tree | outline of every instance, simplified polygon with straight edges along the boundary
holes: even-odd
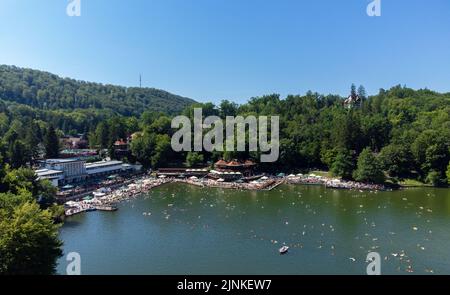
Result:
[[[386,145],[390,139],[391,126],[388,120],[381,115],[378,114],[373,116],[367,117],[362,121],[362,132],[365,139],[367,145],[371,147],[376,152],[380,151],[382,147]]]
[[[35,202],[27,202],[15,207],[0,207],[0,274],[5,275],[49,275],[55,273],[58,258],[62,255],[61,247],[62,243],[58,238],[58,226],[53,222],[52,215],[48,210],[42,211]]]
[[[26,147],[24,143],[20,140],[15,140],[10,147],[10,163],[13,169],[14,168],[18,168],[24,166],[30,160],[29,156],[29,152]]]
[[[29,127],[26,131],[25,139],[24,141],[26,146],[29,150],[29,156],[31,162],[35,159],[39,157],[39,144],[41,143],[42,137],[41,130],[38,124],[37,124],[33,121],[29,122]]]
[[[149,168],[151,165],[151,157],[155,149],[156,143],[156,138],[155,134],[151,133],[146,130],[146,131],[136,136],[131,143],[131,148],[132,154],[145,168]]]
[[[446,175],[448,184],[450,184],[450,161],[447,167]]]
[[[331,171],[334,176],[338,176],[343,178],[344,179],[349,179],[352,177],[352,173],[354,166],[353,159],[348,150],[341,150],[336,156],[333,163],[331,167]]]
[[[337,116],[337,117],[333,123],[333,130],[332,135],[337,146],[349,150],[353,150],[357,152],[361,152],[363,141],[363,133],[361,129],[361,124],[360,113],[354,109],[350,109],[348,113],[342,116],[342,115]]]
[[[101,148],[108,148],[110,141],[108,126],[106,122],[100,122],[97,126],[97,127],[95,131],[95,136],[96,144]]]
[[[433,185],[434,186],[439,186],[443,184],[444,184],[444,180],[441,176],[440,172],[433,170],[431,170],[428,174],[425,180],[428,183]]]
[[[5,183],[4,182],[4,178],[6,174],[6,166],[4,162],[3,163],[3,158],[0,154],[0,193],[3,192],[7,191],[7,188]]]
[[[221,118],[225,118],[227,116],[236,116],[238,111],[238,105],[235,103],[231,102],[227,100],[223,100],[220,104],[219,109],[220,107],[220,116]]]
[[[361,100],[364,101],[367,97],[366,91],[363,85],[360,85],[357,91],[357,93]]]
[[[203,163],[204,159],[203,155],[199,153],[195,152],[188,152],[186,159],[187,166],[190,167],[194,167],[198,165]]]
[[[352,84],[351,87],[351,97],[354,97],[352,98],[356,97],[357,93],[356,91],[356,87],[355,84]]]
[[[46,158],[58,158],[59,156],[59,140],[54,127],[52,126],[54,125],[50,125],[45,136],[44,143],[45,148]]]
[[[403,145],[397,144],[392,144],[383,148],[380,153],[379,158],[383,169],[387,172],[389,176],[394,177],[405,178],[411,174],[412,166],[411,164],[413,160],[411,153],[407,147]]]
[[[169,162],[172,154],[171,140],[169,136],[164,134],[165,135],[157,135],[156,138],[156,142],[155,151],[152,157],[151,158],[151,162],[153,167],[157,168]]]
[[[378,160],[369,148],[365,148],[358,157],[357,168],[353,173],[354,179],[361,182],[378,183],[382,183],[386,180],[382,169],[380,164]]]

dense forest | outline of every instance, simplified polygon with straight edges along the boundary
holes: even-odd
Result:
[[[26,105],[42,110],[51,110],[60,109],[64,110],[87,109],[95,109],[105,111],[112,111],[125,116],[135,115],[139,115],[146,109],[159,112],[164,112],[172,114],[179,112],[194,101],[190,99],[169,93],[165,91],[152,88],[129,88],[117,86],[92,83],[65,78],[61,78],[56,75],[40,71],[20,68],[12,66],[0,65],[0,98],[4,100]]]
[[[190,105],[183,113],[188,116],[192,115],[193,108],[202,107],[204,116],[215,115],[220,117],[240,115],[280,115],[280,159],[275,163],[261,163],[260,168],[264,171],[300,171],[314,169],[325,169],[340,177],[368,182],[381,183],[385,182],[386,178],[395,183],[406,179],[414,179],[435,185],[445,185],[448,181],[450,154],[450,94],[441,94],[428,90],[415,90],[400,86],[396,86],[389,90],[380,90],[379,94],[367,98],[363,86],[358,89],[352,86],[351,95],[361,97],[361,102],[355,105],[344,105],[342,97],[331,95],[326,96],[310,92],[303,96],[289,96],[285,99],[280,99],[279,94],[253,98],[247,104],[239,105],[224,100],[218,107],[210,103]],[[196,162],[214,161],[220,158],[231,159],[259,159],[258,153],[238,152],[189,153],[185,154],[173,153],[170,148],[170,137],[174,131],[170,127],[170,118],[162,116],[154,117],[142,117],[140,126],[143,131],[132,143],[133,153],[142,164],[153,167],[164,165],[175,159],[186,159],[186,163],[190,165]]]
[[[201,106],[204,116],[215,115],[223,118],[227,116],[280,115],[280,159],[275,163],[265,164],[261,162],[260,169],[268,172],[280,169],[294,171],[314,169],[325,169],[340,177],[370,182],[399,181],[406,179],[414,179],[436,185],[446,185],[450,153],[450,94],[442,94],[425,89],[415,90],[400,85],[387,90],[381,89],[378,94],[368,97],[362,86],[357,89],[352,84],[351,97],[361,98],[357,104],[344,104],[345,98],[335,95],[326,95],[310,92],[304,95],[291,95],[282,100],[277,94],[251,98],[247,103],[240,105],[224,100],[217,106],[211,103],[192,103],[178,113],[192,117],[193,109]],[[148,168],[184,164],[191,167],[220,159],[259,159],[259,154],[255,152],[174,153],[169,142],[175,130],[171,128],[171,119],[175,114],[168,112],[157,112],[150,107],[138,116],[121,114],[112,110],[82,109],[49,110],[22,104],[20,100],[14,102],[9,99],[0,101],[0,154],[11,167],[16,168],[31,164],[38,156],[38,148],[48,142],[48,131],[53,128],[57,137],[70,134],[83,133],[92,148],[110,150],[115,140],[134,135],[131,146],[132,154],[129,161],[138,161]],[[7,84],[0,80],[0,85]]]

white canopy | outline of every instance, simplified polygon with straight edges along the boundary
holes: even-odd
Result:
[[[261,176],[261,180],[267,180],[269,178],[267,176],[263,176],[262,178]]]

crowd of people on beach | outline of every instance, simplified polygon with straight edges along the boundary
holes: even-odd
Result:
[[[293,184],[310,184],[323,185],[329,188],[342,189],[367,190],[375,191],[387,189],[383,185],[375,184],[363,183],[359,182],[342,180],[342,179],[324,177],[319,175],[311,174],[307,175],[299,174],[297,175],[291,175],[286,178],[286,183]]]
[[[84,197],[82,200],[66,202],[66,215],[73,215],[82,212],[94,210],[99,206],[111,206],[122,201],[130,199],[142,194],[147,193],[152,189],[167,183],[183,183],[203,187],[210,187],[228,189],[251,190],[270,190],[283,183],[292,184],[308,184],[323,185],[330,188],[365,190],[384,190],[385,188],[381,185],[360,183],[352,181],[346,181],[338,179],[333,179],[313,174],[306,175],[298,174],[285,177],[273,176],[263,176],[259,179],[250,182],[240,181],[224,182],[226,181],[216,179],[191,177],[182,178],[168,177],[162,174],[158,177],[147,175],[136,176],[129,179],[121,178],[100,183],[94,186],[97,190],[93,191],[94,197]]]

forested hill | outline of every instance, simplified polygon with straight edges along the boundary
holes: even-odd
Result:
[[[67,78],[62,78],[58,76],[47,72],[4,65],[0,65],[0,99],[7,101],[12,101],[45,110],[56,109],[70,110],[79,109],[96,109],[111,110],[125,116],[136,115],[140,115],[144,110],[148,110],[173,114],[180,112],[195,101],[191,99],[172,94],[162,90],[151,88],[132,88],[79,81]]]

